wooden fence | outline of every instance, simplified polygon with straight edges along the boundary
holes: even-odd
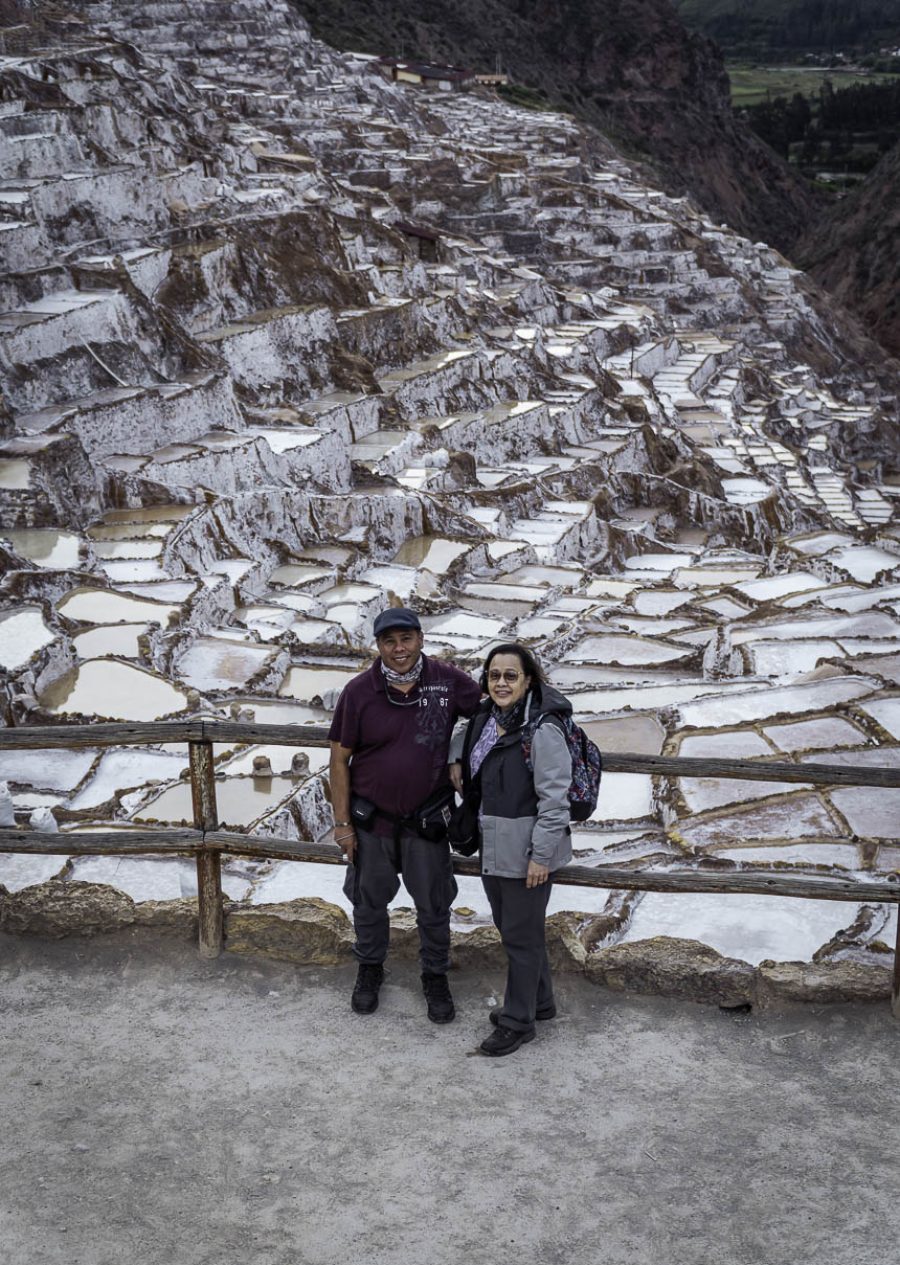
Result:
[[[168,829],[161,827],[54,834],[22,829],[0,829],[0,852],[71,855],[116,855],[186,853],[197,857],[200,952],[203,957],[217,957],[223,948],[222,853],[258,858],[343,864],[342,855],[337,845],[275,838],[220,830],[217,812],[213,744],[270,744],[290,746],[328,746],[327,729],[318,726],[274,725],[197,718],[160,722],[0,728],[0,749],[69,749],[187,742],[194,828]],[[827,875],[693,869],[635,870],[616,865],[567,866],[556,874],[554,883],[591,887],[671,892],[749,894],[856,902],[900,904],[900,875],[870,880]],[[710,777],[834,786],[849,785],[900,789],[900,768],[717,759],[689,759],[625,753],[604,753],[604,771],[675,777]],[[898,919],[892,994],[892,1013],[900,1019],[900,923]],[[453,856],[456,874],[479,875],[478,860]]]

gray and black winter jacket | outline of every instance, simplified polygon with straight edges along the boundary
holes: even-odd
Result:
[[[534,733],[531,750],[533,773],[528,770],[522,747],[522,727],[502,736],[484,758],[476,784],[480,783],[482,873],[502,877],[525,877],[530,859],[554,871],[569,862],[572,856],[568,792],[571,782],[571,756],[561,728],[552,717],[572,714],[571,704],[551,686],[541,685],[539,702],[534,692],[529,697],[523,729],[540,715],[544,716]],[[473,793],[469,756],[491,713],[491,701],[485,699],[467,726],[462,754],[464,793]]]

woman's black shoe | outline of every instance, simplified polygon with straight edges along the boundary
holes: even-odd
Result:
[[[384,967],[380,964],[372,964],[362,963],[359,967],[356,981],[351,998],[351,1007],[356,1013],[363,1014],[373,1013],[377,1009],[379,1002],[379,990],[384,978]]]
[[[480,1048],[483,1053],[490,1056],[501,1056],[509,1054],[515,1051],[522,1045],[531,1041],[535,1038],[535,1030],[517,1031],[498,1025],[495,1030],[481,1043]]]

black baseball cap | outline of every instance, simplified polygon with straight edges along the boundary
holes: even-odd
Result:
[[[419,619],[415,612],[410,609],[402,607],[392,607],[379,614],[374,621],[374,634],[376,638],[392,629],[406,629],[418,631],[422,631]]]

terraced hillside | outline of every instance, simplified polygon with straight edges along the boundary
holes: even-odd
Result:
[[[193,711],[302,723],[327,719],[341,685],[368,660],[374,613],[395,599],[421,610],[430,649],[474,668],[493,638],[513,636],[532,644],[602,746],[622,750],[894,765],[900,758],[900,535],[895,376],[871,343],[775,252],[709,222],[688,199],[673,200],[641,182],[608,141],[565,116],[519,110],[486,94],[424,94],[385,82],[368,62],[318,45],[285,2],[82,3],[79,18],[46,18],[8,33],[0,66],[0,183],[3,545],[0,632],[6,725],[165,717]],[[899,792],[639,777],[608,775],[598,811],[574,841],[581,863],[896,871]],[[739,959],[882,961],[888,908],[751,898],[589,894],[556,896],[584,950],[675,934]],[[17,819],[67,831],[91,824],[189,820],[184,752],[150,748],[0,755]],[[230,827],[319,838],[332,824],[320,748],[219,751],[219,817]],[[0,913],[13,923],[40,883],[112,883],[140,904],[192,894],[192,868],[182,861],[0,858]],[[226,865],[228,895],[251,906],[315,894],[342,901],[329,867]],[[461,935],[489,919],[475,882],[463,888],[455,924]]]

